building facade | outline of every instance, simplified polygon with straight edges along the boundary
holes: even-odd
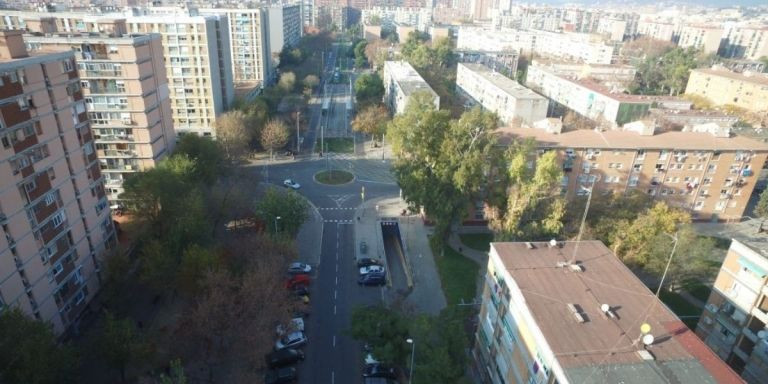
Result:
[[[684,93],[703,97],[717,105],[733,105],[752,112],[763,113],[768,113],[768,75],[750,72],[738,73],[719,67],[707,69],[696,69],[692,70]]]
[[[2,143],[0,150],[0,223],[4,235],[0,239],[0,308],[14,306],[33,317],[51,323],[56,333],[61,333],[74,324],[99,289],[101,283],[100,268],[107,251],[115,246],[115,235],[100,167],[73,51],[28,55],[20,31],[2,31],[0,36],[0,136]]]
[[[482,290],[481,303],[472,353],[479,373],[486,383],[533,383],[590,384],[617,382],[654,383],[669,382],[690,384],[707,383],[739,383],[739,377],[721,361],[600,241],[564,242],[546,242],[492,243]]]
[[[687,48],[691,47],[702,51],[707,54],[713,53],[717,53],[721,47],[724,33],[724,29],[716,26],[702,25],[686,25],[681,28],[678,43],[679,47]]]
[[[497,114],[501,122],[510,123],[517,118],[525,124],[530,125],[547,117],[549,101],[544,97],[521,85],[515,81],[487,68],[483,64],[465,63],[459,63],[457,68],[456,87],[469,96],[478,104],[484,108]]]
[[[180,135],[192,133],[202,136],[215,136],[214,123],[217,117],[225,111],[234,98],[234,90],[229,35],[229,23],[226,15],[191,16],[180,14],[160,14],[144,16],[132,17],[127,20],[129,32],[142,34],[157,33],[161,34],[169,86],[173,124],[176,133]]]
[[[719,129],[710,132],[680,131],[667,131],[657,132],[652,128],[646,131],[612,130],[605,131],[587,130],[575,130],[557,134],[538,129],[504,128],[504,135],[509,138],[533,138],[537,143],[538,149],[543,151],[556,150],[565,175],[561,181],[562,193],[568,198],[587,195],[592,184],[603,193],[626,193],[634,190],[647,194],[656,200],[662,200],[673,206],[688,210],[696,220],[734,220],[743,216],[755,187],[758,176],[768,156],[768,144],[741,136],[731,136]]]
[[[759,60],[761,57],[768,56],[768,27],[762,26],[739,26],[728,30],[726,36],[722,53],[723,57],[737,58],[751,60]]]
[[[638,35],[648,37],[659,40],[668,41],[675,41],[679,34],[680,26],[677,24],[665,21],[651,20],[645,20],[638,21],[637,33]]]
[[[768,234],[752,232],[749,239],[733,240],[723,263],[697,327],[696,332],[720,358],[725,361],[749,383],[762,383],[768,374],[768,279]]]
[[[417,92],[427,92],[433,95],[435,109],[439,109],[440,103],[440,98],[408,62],[402,61],[385,61],[382,80],[385,88],[384,101],[392,115],[402,114],[405,110],[411,95]]]
[[[159,33],[126,37],[93,36],[77,37],[61,37],[25,36],[25,41],[30,51],[71,50],[75,52],[83,92],[109,200],[115,204],[123,191],[122,182],[130,175],[153,167],[173,150],[175,140],[167,75],[163,58],[163,50]]]
[[[280,52],[286,47],[293,47],[297,46],[303,34],[303,29],[299,5],[280,5],[272,6],[268,11],[268,33],[270,44],[270,49],[272,57],[279,57]]]

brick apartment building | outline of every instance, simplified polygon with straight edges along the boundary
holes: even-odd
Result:
[[[100,168],[74,55],[71,50],[53,53],[40,52],[29,55],[25,47],[21,31],[2,31],[0,35],[0,153],[0,222],[4,236],[0,236],[0,309],[6,306],[16,306],[35,318],[50,322],[57,333],[61,333],[76,321],[100,285],[99,267],[106,251],[114,245],[115,235]]]

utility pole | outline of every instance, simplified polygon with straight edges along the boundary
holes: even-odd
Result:
[[[296,153],[297,155],[300,151],[300,111],[297,111],[296,131]]]

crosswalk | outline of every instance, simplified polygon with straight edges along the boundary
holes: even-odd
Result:
[[[348,220],[340,219],[342,220],[332,219],[327,219],[323,220],[324,223],[328,223],[345,224],[353,224],[353,220]]]
[[[319,207],[318,210],[327,210],[342,211],[347,210],[347,211],[356,209],[353,207]]]

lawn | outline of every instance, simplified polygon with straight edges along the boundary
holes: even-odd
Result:
[[[340,153],[354,153],[354,143],[352,138],[325,138],[324,143],[327,152]],[[320,141],[317,141],[315,146],[320,147]],[[319,151],[316,147],[316,152],[320,152]]]
[[[449,306],[455,305],[462,302],[470,302],[476,297],[476,283],[479,267],[475,262],[465,257],[450,247],[445,245],[443,257],[433,250],[445,297]]]
[[[320,172],[315,175],[315,179],[318,183],[334,185],[344,184],[349,182],[353,180],[354,176],[352,173],[346,171],[338,170],[333,170],[329,171],[324,171]]]
[[[682,317],[681,319],[690,329],[694,330],[702,312],[702,309],[700,309],[683,298],[683,297],[676,293],[662,290],[660,294],[661,299],[677,316]]]
[[[490,249],[490,244],[493,240],[493,234],[489,233],[477,233],[473,234],[460,234],[459,236],[462,243],[469,248],[480,251],[488,252]]]

